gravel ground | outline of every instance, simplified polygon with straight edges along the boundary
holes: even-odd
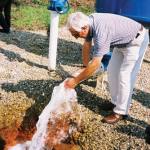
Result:
[[[57,65],[57,70],[52,72],[47,69],[48,59],[48,39],[46,35],[46,31],[33,32],[25,31],[13,31],[9,34],[0,34],[0,130],[0,135],[2,138],[6,138],[3,133],[3,129],[22,126],[28,128],[33,120],[36,120],[43,109],[50,100],[53,87],[57,85],[73,72],[77,71],[81,65],[81,48],[82,41],[74,39],[64,28],[61,28],[59,34]],[[100,106],[105,101],[110,99],[109,93],[107,90],[107,83],[106,74],[101,75],[97,78],[93,77],[81,83],[76,89],[78,97],[79,105],[81,105],[83,120],[82,120],[84,128],[83,132],[79,137],[77,141],[83,150],[146,150],[150,149],[150,146],[145,143],[144,136],[145,127],[148,126],[150,110],[150,80],[149,76],[150,72],[150,50],[148,50],[145,56],[141,71],[140,71],[134,92],[132,104],[128,119],[119,122],[114,125],[110,125],[101,123],[101,119],[109,112],[102,111]],[[103,88],[102,85],[102,76],[104,81]]]

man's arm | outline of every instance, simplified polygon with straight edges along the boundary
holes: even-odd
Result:
[[[83,45],[82,52],[83,65],[86,66],[87,66],[90,60],[90,52],[92,45],[92,41],[88,41],[90,42],[85,41]]]
[[[84,72],[81,72],[78,76],[74,78],[77,84],[91,76],[97,69],[100,65],[102,57],[94,57],[92,60],[83,71]]]
[[[92,75],[97,69],[99,66],[100,66],[102,57],[94,57],[92,60],[84,70],[83,68],[83,71],[78,75],[72,78],[68,79],[65,83],[65,87],[70,88],[75,88],[75,86],[76,86],[82,81],[86,79]]]

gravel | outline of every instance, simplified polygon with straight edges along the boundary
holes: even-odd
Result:
[[[37,118],[41,112],[50,100],[53,88],[61,82],[72,73],[77,71],[80,67],[82,62],[81,57],[82,40],[73,38],[64,28],[61,28],[59,34],[58,48],[57,63],[57,67],[56,71],[50,71],[47,69],[48,61],[48,45],[49,41],[45,31],[32,32],[30,31],[13,31],[9,34],[0,34],[0,130],[0,136],[6,137],[2,134],[3,128],[11,128],[15,126],[27,126],[33,118]],[[105,100],[110,100],[110,96],[108,91],[107,74],[103,74],[96,77],[92,77],[80,84],[76,89],[78,97],[78,101],[82,111],[82,118],[83,131],[75,142],[84,150],[146,150],[150,149],[150,146],[146,144],[144,139],[145,135],[145,129],[149,122],[150,106],[150,80],[149,76],[150,72],[150,49],[146,53],[136,84],[133,95],[132,105],[129,113],[130,115],[127,120],[120,121],[114,125],[102,124],[101,119],[109,112],[102,111],[100,106]],[[102,86],[102,80],[104,81]]]

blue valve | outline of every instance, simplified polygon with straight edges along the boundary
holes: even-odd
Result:
[[[56,11],[57,13],[62,14],[67,13],[69,10],[70,6],[68,0],[50,0],[50,2],[49,0],[50,4],[48,8],[48,10]]]

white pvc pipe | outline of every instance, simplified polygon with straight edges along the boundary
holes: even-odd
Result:
[[[49,45],[49,53],[48,68],[50,70],[55,70],[56,68],[56,63],[57,49],[58,33],[59,18],[59,14],[56,12],[55,11],[51,11],[50,22],[50,30]]]

